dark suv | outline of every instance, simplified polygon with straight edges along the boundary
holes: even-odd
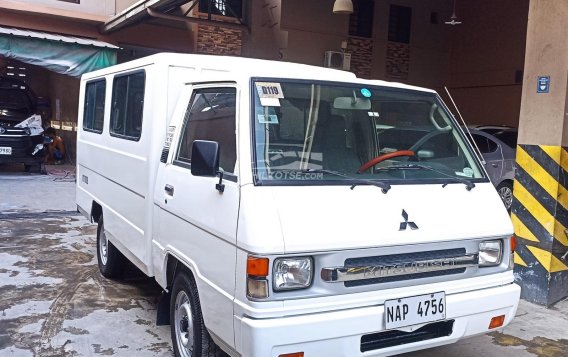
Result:
[[[9,164],[24,163],[26,171],[41,171],[43,156],[43,150],[40,150],[43,140],[43,135],[36,132],[34,136],[30,128],[24,127],[16,127],[17,124],[35,114],[37,106],[37,97],[28,85],[21,81],[15,79],[0,76],[0,164]]]

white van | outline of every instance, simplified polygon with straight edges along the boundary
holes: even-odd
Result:
[[[334,356],[384,356],[456,342],[461,338],[504,328],[514,317],[521,289],[513,282],[514,231],[504,206],[460,128],[435,91],[393,83],[358,79],[352,73],[297,64],[230,57],[175,54],[159,54],[84,75],[81,80],[77,169],[77,208],[98,224],[97,245],[99,268],[104,277],[118,277],[127,259],[162,286],[166,294],[159,306],[159,323],[170,323],[175,356],[213,356],[222,355],[259,357]]]

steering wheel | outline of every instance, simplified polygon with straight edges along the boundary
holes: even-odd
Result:
[[[396,157],[407,156],[412,157],[416,155],[414,151],[408,150],[398,150],[391,153],[383,154],[376,157],[370,160],[365,163],[358,169],[358,173],[362,173],[381,162],[385,160],[390,159]]]
[[[420,139],[407,150],[409,150],[418,152],[418,151],[426,142],[439,135],[446,134],[450,131],[446,130],[442,131],[435,130],[428,133]]]

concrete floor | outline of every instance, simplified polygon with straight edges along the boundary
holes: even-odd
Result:
[[[73,167],[47,167],[51,174],[47,176],[25,174],[14,170],[3,170],[0,166],[0,356],[91,356],[102,355],[125,356],[172,356],[169,326],[155,326],[156,306],[161,289],[153,280],[145,278],[132,267],[121,281],[110,281],[101,277],[96,264],[95,243],[96,227],[75,213]],[[529,356],[568,357],[568,299],[549,309],[522,301],[516,319],[502,332],[479,336],[448,346],[412,353],[404,356],[454,356],[465,357],[496,356]]]

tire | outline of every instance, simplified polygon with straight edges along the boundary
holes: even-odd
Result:
[[[212,340],[204,324],[197,288],[195,282],[189,274],[184,271],[180,271],[176,276],[174,280],[170,304],[170,324],[173,350],[176,357],[215,357],[226,356],[216,344]]]
[[[116,278],[121,276],[126,262],[126,259],[107,238],[104,229],[103,217],[101,216],[98,221],[97,234],[97,257],[99,270],[104,277],[109,279]]]
[[[24,167],[25,172],[32,173],[42,173],[42,171],[43,165],[41,164],[31,165],[25,164]]]
[[[512,212],[511,211],[513,196],[513,184],[507,181],[504,181],[497,186],[497,193],[498,191],[500,197],[508,212]]]

